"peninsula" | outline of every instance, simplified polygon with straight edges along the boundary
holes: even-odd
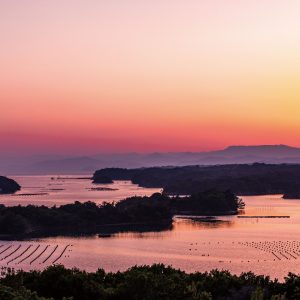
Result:
[[[240,164],[226,165],[204,166],[166,167],[159,167],[132,169],[110,168],[98,170],[94,173],[93,182],[97,183],[99,178],[108,177],[112,180],[130,180],[134,183],[144,187],[148,187],[163,188],[165,193],[175,195],[179,194],[186,195],[190,195],[201,191],[205,191],[211,189],[224,190],[228,189],[237,195],[255,195],[278,194],[286,194],[286,199],[289,196],[300,198],[299,188],[300,184],[300,164],[271,164],[255,163],[253,164]]]

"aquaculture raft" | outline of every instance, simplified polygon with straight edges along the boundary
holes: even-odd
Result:
[[[290,216],[236,216],[239,218],[290,218]]]

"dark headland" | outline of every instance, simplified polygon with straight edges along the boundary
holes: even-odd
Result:
[[[111,168],[102,169],[95,172],[93,178],[93,182],[97,183],[99,178],[108,177],[112,180],[130,180],[134,183],[144,187],[163,188],[164,192],[168,194],[176,194],[190,195],[197,192],[205,191],[210,189],[225,190],[230,190],[237,195],[255,195],[278,194],[284,194],[286,198],[300,198],[300,164],[273,164],[255,163],[253,164],[240,164],[226,165],[204,166],[163,167],[141,168],[133,169]]]
[[[12,179],[2,176],[0,176],[0,194],[5,194],[14,193],[21,189],[21,187],[17,182]]]

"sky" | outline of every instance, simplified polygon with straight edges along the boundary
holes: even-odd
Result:
[[[134,0],[0,0],[0,153],[96,153],[103,152],[200,151],[224,148],[229,145],[277,144],[300,146],[300,0],[290,0]]]

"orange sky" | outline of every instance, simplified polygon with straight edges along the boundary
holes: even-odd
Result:
[[[209,1],[189,0],[110,0],[62,0],[58,1],[36,0],[0,1],[0,29],[1,33],[0,62],[0,152],[20,151],[67,152],[75,148],[80,152],[95,153],[105,151],[192,151],[214,149],[234,144],[275,144],[284,143],[300,147],[300,0],[213,0]]]

